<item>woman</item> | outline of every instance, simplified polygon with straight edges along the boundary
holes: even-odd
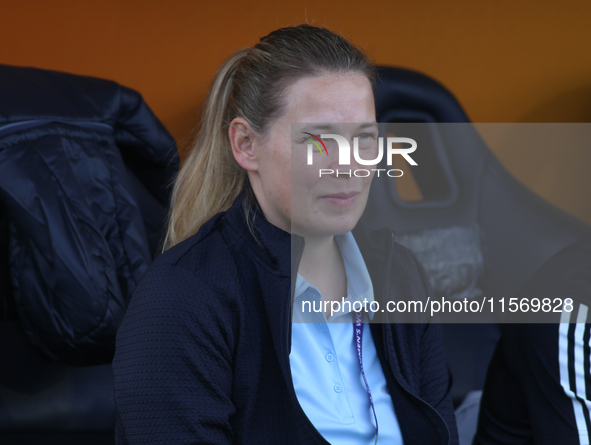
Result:
[[[324,153],[308,154],[308,148],[330,124],[329,133],[341,132],[348,139],[356,138],[372,160],[376,151],[375,117],[373,92],[374,70],[364,54],[344,39],[323,28],[303,25],[276,30],[253,47],[231,56],[218,70],[205,102],[203,122],[194,147],[176,181],[166,247],[174,246],[156,260],[134,295],[118,336],[114,364],[118,443],[215,444],[277,444],[376,443],[433,444],[457,443],[455,421],[449,394],[449,380],[437,325],[355,324],[351,312],[312,314],[303,311],[301,301],[356,301],[389,298],[401,289],[423,299],[429,290],[424,273],[410,253],[393,242],[390,232],[361,233],[357,236],[385,246],[387,257],[376,260],[389,266],[379,281],[369,275],[366,263],[377,259],[363,256],[351,232],[365,208],[371,177],[327,175],[318,178],[318,168],[338,165],[337,150],[324,142]],[[327,324],[327,317],[344,322]],[[313,167],[304,162],[312,155]]]

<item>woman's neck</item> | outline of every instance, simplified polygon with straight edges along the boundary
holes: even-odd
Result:
[[[299,266],[298,273],[311,284],[318,288],[322,295],[324,301],[341,301],[341,299],[346,297],[347,284],[343,258],[334,236],[327,237],[305,237],[305,246]],[[330,308],[326,311],[327,319],[330,312]]]
[[[326,267],[334,261],[336,256],[340,256],[340,252],[336,243],[334,236],[328,236],[326,237],[305,237],[305,246],[298,270],[301,275],[313,284],[311,280],[326,273]]]

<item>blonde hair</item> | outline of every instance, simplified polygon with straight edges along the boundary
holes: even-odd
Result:
[[[236,117],[243,117],[255,132],[264,136],[272,121],[282,114],[286,105],[283,98],[288,86],[304,76],[316,76],[326,73],[361,73],[367,76],[373,86],[375,79],[375,69],[364,53],[341,36],[326,29],[307,25],[278,29],[262,39],[254,47],[240,50],[223,62],[215,75],[203,105],[201,126],[191,150],[180,171],[173,189],[168,228],[164,245],[166,249],[195,234],[204,223],[217,213],[228,210],[247,182],[246,171],[239,166],[233,156],[228,134],[229,124]],[[245,209],[247,220],[252,222],[253,210],[256,200],[250,189]]]

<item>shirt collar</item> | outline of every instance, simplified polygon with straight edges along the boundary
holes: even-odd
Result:
[[[353,235],[350,231],[342,235],[336,235],[335,239],[343,257],[344,266],[347,279],[347,296],[345,301],[350,301],[352,305],[356,301],[362,302],[367,299],[366,305],[370,319],[373,319],[373,314],[369,309],[370,303],[374,301],[373,287],[369,273],[362,255]],[[306,314],[302,312],[302,301],[316,301],[317,305],[321,300],[321,295],[319,290],[298,273],[295,286],[294,305],[294,321],[313,321],[317,322],[321,320],[326,321],[324,313],[315,314],[323,317],[314,317],[314,314]],[[329,321],[332,321],[343,315],[349,313],[348,308],[329,317]]]

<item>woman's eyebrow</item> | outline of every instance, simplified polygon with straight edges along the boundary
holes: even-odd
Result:
[[[356,128],[361,129],[367,129],[365,128],[376,129],[377,127],[377,122],[372,122],[374,123],[365,123],[361,124]]]
[[[303,131],[313,132],[314,131],[333,131],[335,127],[335,125],[331,124],[310,124],[310,126],[304,126]]]
[[[354,125],[357,130],[370,128],[373,129],[377,128],[377,122],[366,122],[368,123],[355,124],[353,123],[349,124],[345,123],[345,124],[341,123],[337,124],[311,124],[310,126],[306,126],[301,130],[310,132],[317,131],[330,131],[334,132],[335,128],[350,125]]]

